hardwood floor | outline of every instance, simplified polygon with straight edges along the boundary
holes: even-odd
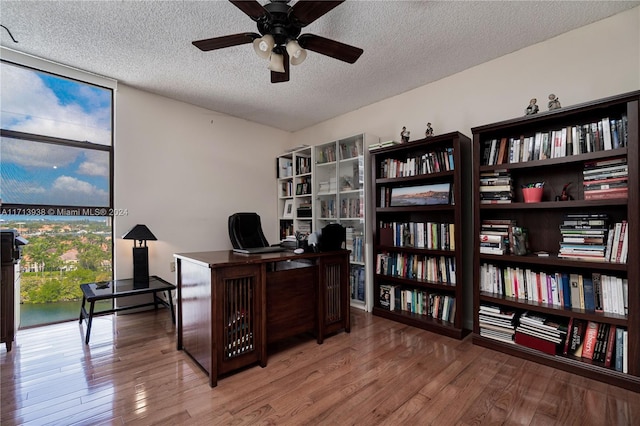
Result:
[[[175,349],[175,329],[166,310],[129,315],[97,317],[94,321],[90,345],[83,343],[85,326],[72,322],[19,331],[12,352],[0,349],[1,371],[1,402],[0,425],[86,424],[195,425],[245,424],[338,425],[447,425],[514,424],[537,425],[640,425],[640,394],[615,387],[472,345],[469,338],[459,341],[352,310],[352,332],[334,335],[318,346],[312,337],[306,336],[271,348],[267,368],[253,367],[221,379],[216,388],[209,388],[207,375],[184,353]]]

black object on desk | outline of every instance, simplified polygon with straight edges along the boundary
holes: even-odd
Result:
[[[175,314],[172,299],[171,291],[177,288],[176,286],[156,276],[149,276],[149,285],[142,287],[139,283],[135,283],[133,279],[123,279],[103,282],[80,284],[83,295],[83,299],[80,312],[79,321],[81,324],[83,319],[87,319],[87,326],[85,344],[89,343],[93,317],[141,307],[154,306],[156,310],[159,303],[170,309],[172,320],[175,325]],[[96,301],[103,300],[112,300],[123,297],[153,293],[154,302],[139,304],[119,308],[115,308],[98,312],[94,312],[94,306]],[[157,293],[166,291],[168,301],[158,297]],[[89,312],[87,313],[85,306],[86,301],[90,303]]]

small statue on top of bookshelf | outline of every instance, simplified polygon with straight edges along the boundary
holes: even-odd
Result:
[[[555,94],[550,94],[548,97],[549,101],[548,103],[548,107],[549,111],[561,108],[561,105],[559,100],[556,96]]]
[[[433,136],[434,132],[430,122],[428,124],[427,122],[427,127],[425,133],[425,137],[429,137]]]
[[[402,127],[401,136],[401,142],[404,143],[408,143],[409,141],[410,135],[410,131],[407,130],[405,126]]]
[[[531,115],[536,114],[539,110],[539,108],[537,104],[537,99],[533,97],[530,101],[529,105],[526,107],[525,111],[525,115]]]

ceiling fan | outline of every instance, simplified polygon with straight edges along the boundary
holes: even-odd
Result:
[[[352,64],[364,53],[362,49],[313,34],[304,34],[300,35],[302,28],[310,24],[345,1],[323,1],[299,0],[293,6],[287,5],[291,0],[272,0],[263,6],[255,0],[228,0],[256,22],[259,33],[248,32],[195,41],[191,43],[203,51],[209,51],[243,44],[253,43],[254,49],[259,56],[270,61],[268,68],[271,72],[271,82],[276,83],[289,81],[289,63],[297,65],[303,62],[307,55],[306,50],[310,50]]]

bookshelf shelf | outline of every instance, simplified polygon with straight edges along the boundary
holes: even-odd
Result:
[[[371,172],[373,187],[370,208],[374,215],[373,260],[376,270],[373,281],[374,303],[373,314],[451,337],[460,339],[468,333],[463,324],[464,298],[466,270],[463,239],[470,222],[469,211],[461,206],[470,199],[470,139],[457,131],[416,141],[371,150]],[[444,189],[449,191],[448,199],[437,193]],[[444,200],[445,204],[430,204]]]
[[[640,391],[640,283],[640,264],[636,261],[640,248],[639,144],[640,122],[640,90],[561,109],[473,128],[474,249],[473,253],[473,343],[636,391]],[[528,314],[554,322],[561,341],[549,354],[548,339],[538,336],[532,340],[519,318]],[[480,203],[480,191],[489,192],[488,175],[507,178],[512,186],[510,193],[511,201],[498,204]],[[520,189],[535,182],[545,182],[542,202],[524,203]],[[616,224],[626,227],[625,260],[611,261],[606,256],[616,250]],[[510,324],[496,331],[487,315],[491,308],[508,315],[514,314]],[[513,233],[522,228],[528,237],[528,252],[524,255],[515,255]],[[492,240],[492,226],[509,230],[503,241]],[[612,189],[618,173],[625,193]],[[570,200],[559,201],[562,189],[566,185]],[[604,184],[594,190],[589,182],[598,179]],[[484,251],[503,250],[506,254],[480,253]],[[506,146],[502,156],[496,147],[501,143]],[[622,247],[625,233],[621,233],[618,251]],[[596,344],[594,353],[582,349]],[[588,327],[598,331],[589,336]],[[537,252],[546,252],[547,256],[536,256]]]

